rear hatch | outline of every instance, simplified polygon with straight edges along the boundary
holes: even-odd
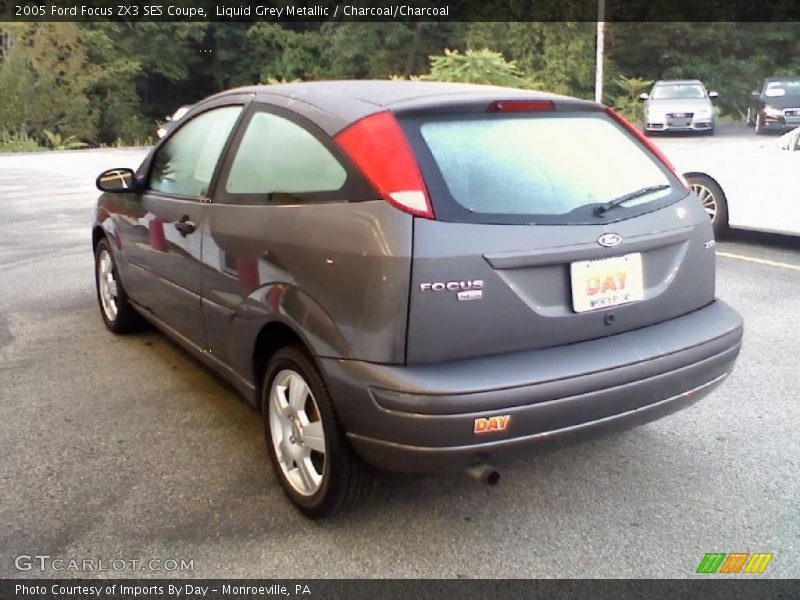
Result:
[[[714,297],[713,233],[706,213],[657,151],[626,122],[595,104],[553,101],[497,102],[394,113],[417,161],[427,190],[432,215],[414,218],[413,251],[406,357],[408,364],[428,363],[562,345],[616,334],[671,319],[711,303]]]

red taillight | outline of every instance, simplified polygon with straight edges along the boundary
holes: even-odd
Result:
[[[554,103],[549,100],[543,100],[525,101],[511,100],[509,101],[497,101],[488,105],[486,112],[531,112],[554,111]]]
[[[613,118],[617,122],[622,125],[625,129],[636,137],[638,141],[644,145],[655,157],[665,165],[668,169],[684,186],[688,191],[689,187],[685,179],[681,174],[677,173],[674,167],[664,154],[633,124],[610,108],[606,107],[605,112]]]
[[[433,219],[434,215],[426,188],[418,166],[407,140],[395,118],[388,112],[381,112],[364,118],[351,125],[335,136],[336,143],[355,164],[369,181],[388,202],[404,211],[417,216]]]

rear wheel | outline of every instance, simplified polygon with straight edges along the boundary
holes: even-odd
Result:
[[[697,195],[710,218],[714,232],[716,237],[721,237],[726,231],[728,227],[728,218],[727,201],[724,192],[716,182],[710,178],[704,175],[691,175],[686,178],[693,192]]]
[[[300,511],[312,518],[320,518],[357,507],[368,497],[373,485],[373,471],[352,451],[319,371],[300,346],[290,346],[277,351],[269,363],[262,392],[265,433],[269,453],[273,468],[285,492]]]
[[[123,334],[141,329],[144,324],[144,320],[131,305],[126,292],[119,277],[118,272],[108,240],[104,238],[98,242],[95,252],[95,276],[97,297],[103,319],[108,329],[117,334]]]

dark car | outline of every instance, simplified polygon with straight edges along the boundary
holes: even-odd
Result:
[[[748,108],[747,119],[748,125],[755,127],[755,133],[758,135],[770,130],[783,132],[800,125],[800,77],[772,77],[765,80],[761,89],[752,91],[751,104]]]
[[[230,381],[263,412],[268,451],[276,474],[288,495],[306,515],[321,516],[358,504],[369,492],[373,467],[416,473],[462,468],[489,484],[498,481],[495,459],[650,421],[691,404],[713,390],[733,369],[742,337],[742,318],[715,295],[713,232],[706,211],[667,162],[634,126],[601,105],[581,100],[507,88],[425,82],[357,81],[304,83],[234,89],[198,103],[152,151],[137,171],[115,169],[101,174],[93,232],[98,296],[105,325],[116,334],[134,330],[145,317]]]

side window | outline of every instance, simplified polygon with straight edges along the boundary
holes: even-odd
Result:
[[[285,118],[267,112],[256,112],[250,121],[238,147],[225,186],[227,194],[296,194],[338,191],[346,183],[347,171],[319,140],[304,128]]]
[[[242,110],[242,106],[228,106],[207,111],[193,118],[178,129],[158,151],[154,157],[150,180],[150,188],[155,191],[184,196],[201,197],[205,195],[221,153],[239,114]]]

